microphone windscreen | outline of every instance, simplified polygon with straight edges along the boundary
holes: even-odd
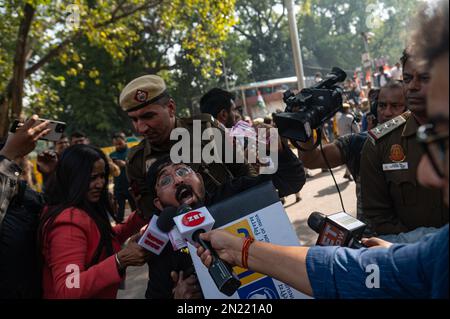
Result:
[[[323,214],[318,212],[312,212],[308,218],[307,223],[309,227],[317,233],[320,233],[320,231],[325,220],[326,216],[326,215]]]
[[[161,212],[157,221],[157,225],[159,229],[163,232],[168,233],[173,228],[175,224],[173,220],[174,217],[178,215],[177,212],[177,208],[170,206],[171,207],[167,207]]]

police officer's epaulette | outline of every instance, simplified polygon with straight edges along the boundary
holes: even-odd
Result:
[[[382,138],[398,128],[404,125],[409,117],[411,113],[408,111],[397,117],[384,123],[379,125],[376,127],[368,131],[368,136],[370,140],[373,144],[374,146]]]
[[[192,120],[201,120],[203,122],[213,122],[217,120],[211,115],[207,113],[202,113],[191,117]]]
[[[186,122],[192,122],[195,120],[200,120],[202,123],[202,125],[207,124],[207,126],[209,125],[212,127],[220,128],[221,129],[225,129],[225,127],[211,115],[207,113],[202,113],[183,120]]]

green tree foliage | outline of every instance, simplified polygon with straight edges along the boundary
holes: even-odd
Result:
[[[6,120],[20,113],[23,99],[26,113],[38,112],[44,116],[68,121],[70,131],[80,129],[91,135],[92,140],[101,145],[108,144],[113,131],[130,129],[129,122],[117,107],[117,98],[124,85],[134,78],[146,74],[159,74],[167,81],[169,88],[177,103],[179,115],[189,115],[195,112],[195,102],[211,87],[233,87],[240,84],[294,75],[291,44],[284,0],[103,0],[99,1],[85,0],[61,1],[39,0],[0,0],[0,137],[5,131]],[[365,50],[361,32],[372,32],[369,47],[372,57],[386,56],[392,64],[397,61],[408,37],[409,24],[420,0],[297,0],[297,16],[306,76],[319,70],[325,72],[335,65],[350,71],[361,65],[361,55]]]
[[[318,71],[327,72],[335,65],[350,71],[361,65],[361,56],[365,51],[363,38],[360,32],[369,32],[373,33],[369,44],[369,48],[372,58],[386,57],[391,64],[395,63],[399,58],[406,44],[410,29],[409,25],[417,10],[420,1],[414,0],[304,0],[297,2],[297,18],[305,72],[306,75],[312,75]],[[235,5],[239,20],[232,33],[238,35],[237,46],[241,47],[243,42],[247,42],[249,59],[247,65],[248,74],[247,78],[256,81],[260,81],[280,77],[291,76],[295,74],[288,24],[283,0],[272,0],[256,1],[238,0]]]
[[[224,42],[229,29],[234,23],[234,0],[218,1],[191,0],[179,1],[147,0],[58,1],[38,0],[12,1],[0,4],[0,15],[2,34],[17,34],[6,41],[0,52],[0,67],[2,71],[0,98],[0,135],[5,133],[8,118],[20,116],[22,109],[23,88],[25,83],[29,89],[25,94],[25,100],[34,110],[50,107],[58,108],[59,96],[51,92],[51,77],[63,84],[73,84],[67,77],[78,77],[84,68],[83,62],[85,53],[74,44],[87,40],[90,46],[100,48],[110,56],[113,61],[123,61],[140,53],[149,48],[133,48],[134,44],[140,40],[142,35],[150,38],[153,34],[143,33],[145,27],[152,27],[162,45],[152,48],[161,62],[167,62],[166,53],[178,45],[187,57],[198,69],[204,77],[220,74],[222,49],[218,44]],[[57,59],[68,68],[59,74],[46,74],[42,67]],[[141,73],[152,68],[156,71],[166,68],[171,69],[169,65],[155,65],[153,57],[140,67]],[[92,77],[102,77],[97,71],[89,68]],[[89,83],[78,79],[77,83]],[[125,85],[124,81],[117,86]]]
[[[369,0],[350,1],[346,0],[308,0],[303,3],[298,19],[302,47],[304,51],[305,65],[312,71],[314,67],[320,67],[328,69],[336,65],[348,70],[352,70],[361,65],[361,55],[365,52],[363,38],[360,32],[369,32],[373,34],[368,45],[372,58],[387,57],[390,63],[395,63],[399,58],[408,38],[408,26],[418,7],[418,0],[381,0],[377,1]]]
[[[250,56],[250,78],[254,81],[261,81],[279,77],[290,76],[295,72],[292,57],[292,51],[287,20],[286,11],[283,0],[238,0],[236,4],[236,10],[238,14],[239,20],[238,24],[234,27],[235,32],[248,43],[248,53]]]
[[[32,89],[42,76],[42,67],[70,50],[73,54],[65,56],[66,60],[72,58],[77,59],[76,49],[73,45],[76,40],[85,36],[91,44],[103,47],[114,59],[123,59],[126,48],[130,46],[137,37],[135,30],[139,27],[140,20],[138,15],[153,7],[159,5],[162,0],[145,0],[117,1],[112,0],[92,1],[70,1],[30,0],[21,1],[17,0],[2,2],[0,12],[0,20],[5,20],[6,31],[16,35],[5,41],[10,43],[7,50],[1,51],[0,61],[8,61],[2,68],[5,72],[3,76],[0,95],[0,135],[4,135],[10,118],[21,116],[22,110],[22,101],[25,93],[23,88],[27,83]],[[13,63],[8,62],[9,57],[13,57]],[[39,91],[32,96],[39,96]]]
[[[113,133],[121,131],[131,134],[131,123],[120,109],[117,102],[120,91],[119,85],[127,72],[127,65],[122,61],[114,60],[106,50],[92,45],[84,37],[75,43],[78,51],[84,53],[79,62],[73,61],[63,63],[57,60],[45,67],[45,74],[50,75],[40,82],[46,82],[44,86],[49,88],[54,94],[46,98],[44,104],[48,106],[35,111],[48,118],[56,118],[68,124],[67,133],[75,131],[81,131],[87,134],[95,145],[103,146],[110,145]],[[50,99],[54,95],[56,99]]]

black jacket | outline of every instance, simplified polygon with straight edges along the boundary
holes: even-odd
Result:
[[[3,220],[0,235],[0,299],[8,299],[37,298],[41,296],[41,273],[37,245],[37,230],[39,222],[39,217],[43,207],[44,202],[42,196],[28,187],[25,182],[19,182],[19,189],[18,194],[14,196],[10,202]]]

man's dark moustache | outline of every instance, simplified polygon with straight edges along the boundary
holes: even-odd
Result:
[[[176,193],[175,196],[178,201],[182,200],[181,199],[180,196],[182,192],[182,191],[186,190],[191,192],[192,195],[194,195],[194,193],[193,189],[190,185],[186,184],[181,184],[181,185],[177,187]]]

